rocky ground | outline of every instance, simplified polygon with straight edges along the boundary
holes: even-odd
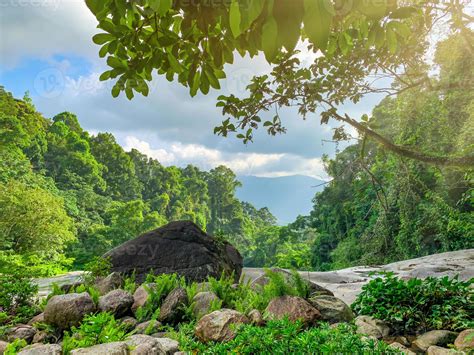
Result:
[[[369,273],[380,271],[387,271],[394,272],[398,277],[405,278],[418,278],[452,276],[459,275],[460,279],[467,280],[474,277],[474,249],[465,250],[431,255],[425,257],[397,262],[381,266],[359,266],[335,271],[323,272],[299,272],[303,277],[332,291],[336,297],[342,299],[345,303],[350,304],[353,302],[363,286],[370,280]],[[71,284],[79,280],[83,272],[76,272],[78,271],[51,278],[36,279],[35,282],[39,285],[40,291],[40,296],[44,296],[48,294],[53,283],[57,283],[58,285]],[[244,277],[251,280],[254,280],[263,274],[264,270],[260,268],[244,268],[243,273]]]

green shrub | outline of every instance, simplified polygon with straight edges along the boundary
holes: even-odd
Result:
[[[35,301],[35,297],[38,291],[38,286],[32,283],[30,280],[19,275],[9,275],[5,274],[0,276],[0,308],[3,314],[1,318],[3,319],[3,323],[10,322],[18,323],[26,321],[37,313],[39,308]]]
[[[112,314],[103,312],[93,315],[89,315],[85,317],[79,327],[72,327],[70,332],[65,332],[63,340],[63,350],[64,354],[69,354],[71,350],[78,348],[90,347],[95,345],[124,340],[129,334],[126,331],[126,326],[116,321]]]
[[[13,342],[9,343],[4,352],[4,355],[14,355],[18,354],[19,351],[28,345],[26,341],[23,339],[15,339]]]
[[[424,331],[435,329],[460,330],[474,327],[474,291],[471,287],[474,279],[465,282],[461,281],[456,277],[451,279],[447,277],[440,278],[412,279],[407,281],[397,278],[391,273],[387,273],[382,277],[376,278],[363,287],[362,291],[352,306],[353,310],[359,315],[369,315],[388,322],[398,333]]]
[[[360,336],[355,333],[355,328],[348,324],[341,324],[335,328],[331,328],[328,324],[323,324],[317,328],[305,329],[301,322],[292,322],[286,320],[270,321],[264,328],[251,325],[245,325],[238,328],[236,339],[226,343],[213,343],[203,344],[196,339],[193,332],[193,324],[186,324],[180,327],[179,332],[172,334],[175,339],[180,342],[180,349],[186,352],[204,354],[316,354],[389,354],[398,352],[387,347],[385,343],[372,340],[362,340]]]
[[[157,316],[162,302],[167,295],[173,290],[178,287],[185,287],[186,285],[185,279],[175,274],[162,274],[157,276],[149,273],[146,278],[146,283],[154,283],[156,287],[149,287],[145,284],[144,286],[149,295],[145,306],[138,309],[136,313],[136,317],[138,321],[143,321],[151,319]]]

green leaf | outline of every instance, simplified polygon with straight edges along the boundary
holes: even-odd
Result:
[[[168,53],[168,58],[170,65],[170,67],[175,71],[173,72],[180,73],[182,70],[182,68],[179,62],[172,53]]]
[[[303,19],[305,32],[310,41],[319,49],[322,51],[326,50],[332,22],[334,10],[330,1],[326,0],[305,0],[304,4],[305,8],[305,14]]]
[[[160,7],[160,4],[161,0],[148,0],[149,7],[156,12],[158,12]]]
[[[274,17],[270,16],[265,23],[262,28],[262,47],[266,58],[268,62],[272,62],[275,58],[277,53],[277,40],[278,32],[277,23]]]
[[[111,41],[115,39],[116,38],[112,35],[108,33],[101,33],[94,35],[92,39],[95,44],[101,45]]]
[[[113,97],[115,98],[118,97],[119,93],[120,93],[120,89],[118,85],[116,83],[113,87],[111,92]]]
[[[123,69],[127,68],[126,63],[125,65],[122,61],[115,57],[111,56],[110,55],[107,59],[107,64],[113,68],[119,68]]]
[[[397,40],[395,32],[390,28],[388,29],[387,30],[386,35],[387,45],[389,50],[392,54],[396,53],[397,47]]]
[[[248,9],[247,7],[248,11],[241,15],[245,15],[245,22],[242,18],[241,29],[244,31],[246,31],[258,17],[259,17],[263,10],[265,2],[265,0],[251,0],[247,3]]]
[[[172,7],[173,3],[173,0],[160,0],[160,4],[158,9],[157,11],[161,17],[162,16],[165,15]]]
[[[200,85],[200,72],[196,71],[196,72],[194,75],[193,81],[190,90],[190,94],[193,98],[196,95]]]
[[[234,38],[237,38],[241,33],[240,25],[241,21],[241,14],[239,4],[237,0],[233,0],[230,6],[229,17],[230,27]]]

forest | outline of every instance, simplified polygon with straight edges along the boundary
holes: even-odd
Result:
[[[441,252],[474,247],[474,236],[472,167],[441,167],[401,157],[370,141],[359,141],[338,152],[333,159],[325,158],[326,171],[331,178],[323,191],[314,197],[314,207],[309,216],[301,216],[288,226],[277,226],[275,218],[267,208],[258,209],[234,196],[240,184],[232,170],[222,165],[207,172],[190,165],[184,168],[167,167],[135,150],[126,153],[109,132],[92,135],[82,129],[77,117],[67,111],[48,119],[40,114],[27,94],[21,99],[14,98],[4,87],[0,89],[1,140],[0,191],[0,249],[1,271],[22,268],[30,275],[52,275],[66,270],[82,268],[87,261],[140,234],[174,220],[191,220],[213,235],[227,239],[243,254],[246,266],[257,267],[275,266],[313,270],[328,270],[364,264],[381,264]],[[415,146],[426,152],[472,151],[474,144],[473,92],[448,85],[454,78],[462,76],[468,81],[472,79],[473,63],[460,38],[453,37],[439,44],[435,55],[440,72],[437,92],[420,89],[384,99],[373,110],[370,124],[397,143]]]

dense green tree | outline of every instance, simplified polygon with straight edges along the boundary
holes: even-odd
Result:
[[[90,142],[92,154],[101,165],[105,167],[102,175],[106,183],[106,194],[115,199],[126,201],[141,197],[140,192],[141,188],[140,183],[135,174],[135,166],[129,155],[125,153],[121,146],[115,141],[115,137],[109,133],[100,133],[96,136],[91,138]]]
[[[13,259],[15,255],[25,256],[34,255],[45,262],[53,260],[64,251],[67,245],[75,240],[73,221],[66,213],[63,200],[50,192],[39,187],[31,187],[25,184],[12,180],[5,184],[0,183],[0,227],[0,253]],[[5,264],[9,259],[1,258],[0,270],[8,270]]]

